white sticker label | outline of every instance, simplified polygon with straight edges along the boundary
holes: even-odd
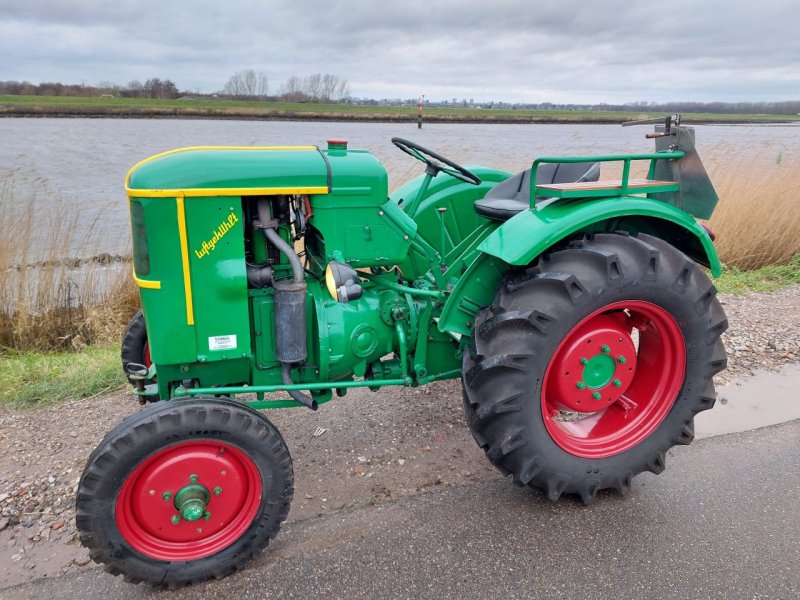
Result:
[[[225,335],[223,336],[217,336],[209,337],[209,350],[222,350],[235,349],[237,346],[237,335]]]

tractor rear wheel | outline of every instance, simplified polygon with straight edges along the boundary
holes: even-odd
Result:
[[[122,338],[121,349],[121,359],[123,372],[130,382],[135,383],[130,379],[129,364],[141,365],[149,369],[152,364],[144,316],[141,308],[134,315],[126,328]],[[142,397],[148,402],[154,402],[159,400],[158,394],[149,394]],[[156,383],[156,378],[144,380],[145,385]]]
[[[107,435],[91,455],[80,480],[77,497],[77,523],[81,540],[97,563],[104,563],[107,572],[124,575],[126,581],[173,587],[226,576],[263,549],[276,534],[288,513],[293,491],[293,471],[288,450],[279,432],[261,413],[227,399],[201,398],[157,403],[127,418]]]
[[[728,324],[712,283],[693,261],[665,241],[648,235],[600,234],[544,256],[526,271],[511,271],[503,280],[492,305],[482,310],[476,319],[473,340],[463,359],[465,413],[473,435],[492,463],[518,483],[542,489],[551,501],[565,494],[577,494],[588,505],[599,490],[610,488],[626,493],[633,476],[645,470],[658,474],[664,469],[666,451],[676,444],[689,444],[694,436],[693,415],[714,405],[716,395],[711,377],[726,366],[726,355],[720,337]]]

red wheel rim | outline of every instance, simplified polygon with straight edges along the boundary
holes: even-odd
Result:
[[[570,331],[555,351],[548,365],[543,382],[541,402],[544,423],[553,441],[565,451],[582,458],[604,458],[629,450],[655,431],[671,409],[683,384],[686,364],[686,354],[683,336],[674,318],[660,306],[645,301],[623,301],[613,303],[589,315]]]
[[[253,460],[235,446],[213,441],[193,441],[175,444],[154,453],[137,466],[124,483],[117,498],[115,513],[117,526],[123,538],[137,551],[157,560],[172,561],[185,561],[199,559],[219,552],[239,539],[253,522],[261,503],[262,491],[261,477]]]

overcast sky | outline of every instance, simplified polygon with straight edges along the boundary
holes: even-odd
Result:
[[[233,72],[249,68],[266,73],[273,94],[289,76],[328,72],[350,81],[353,96],[380,98],[415,97],[424,93],[430,99],[468,98],[520,102],[572,102],[576,103],[685,100],[700,101],[771,101],[800,99],[800,0],[677,0],[658,2],[643,0],[483,0],[401,0],[250,0],[0,0],[0,80],[52,81],[93,84],[108,81],[119,84],[156,77],[173,80],[181,90],[219,91]]]

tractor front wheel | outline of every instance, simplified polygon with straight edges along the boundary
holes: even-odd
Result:
[[[126,580],[172,587],[227,575],[257,553],[276,535],[289,510],[294,487],[290,454],[279,432],[261,413],[226,399],[202,398],[158,403],[128,418],[110,432],[92,453],[81,478],[77,496],[77,523],[81,539],[95,561],[104,564],[108,573],[125,575]]]
[[[692,442],[694,414],[712,407],[716,397],[711,377],[726,366],[726,356],[720,337],[728,324],[713,285],[695,263],[663,240],[646,235],[601,234],[545,256],[526,271],[513,271],[504,278],[493,305],[481,311],[476,319],[473,342],[463,358],[465,412],[473,435],[492,463],[517,482],[543,490],[554,501],[564,494],[577,494],[588,504],[600,489],[613,488],[625,494],[634,475],[645,470],[660,473],[665,467],[665,452],[674,445]]]
[[[129,365],[139,365],[149,369],[152,363],[144,316],[141,308],[134,315],[130,321],[122,337],[121,346],[121,359],[123,372],[131,384],[136,382],[130,378]],[[159,400],[158,394],[147,394],[141,397],[148,402],[155,402]],[[143,380],[145,385],[150,385],[156,383],[156,378]]]

